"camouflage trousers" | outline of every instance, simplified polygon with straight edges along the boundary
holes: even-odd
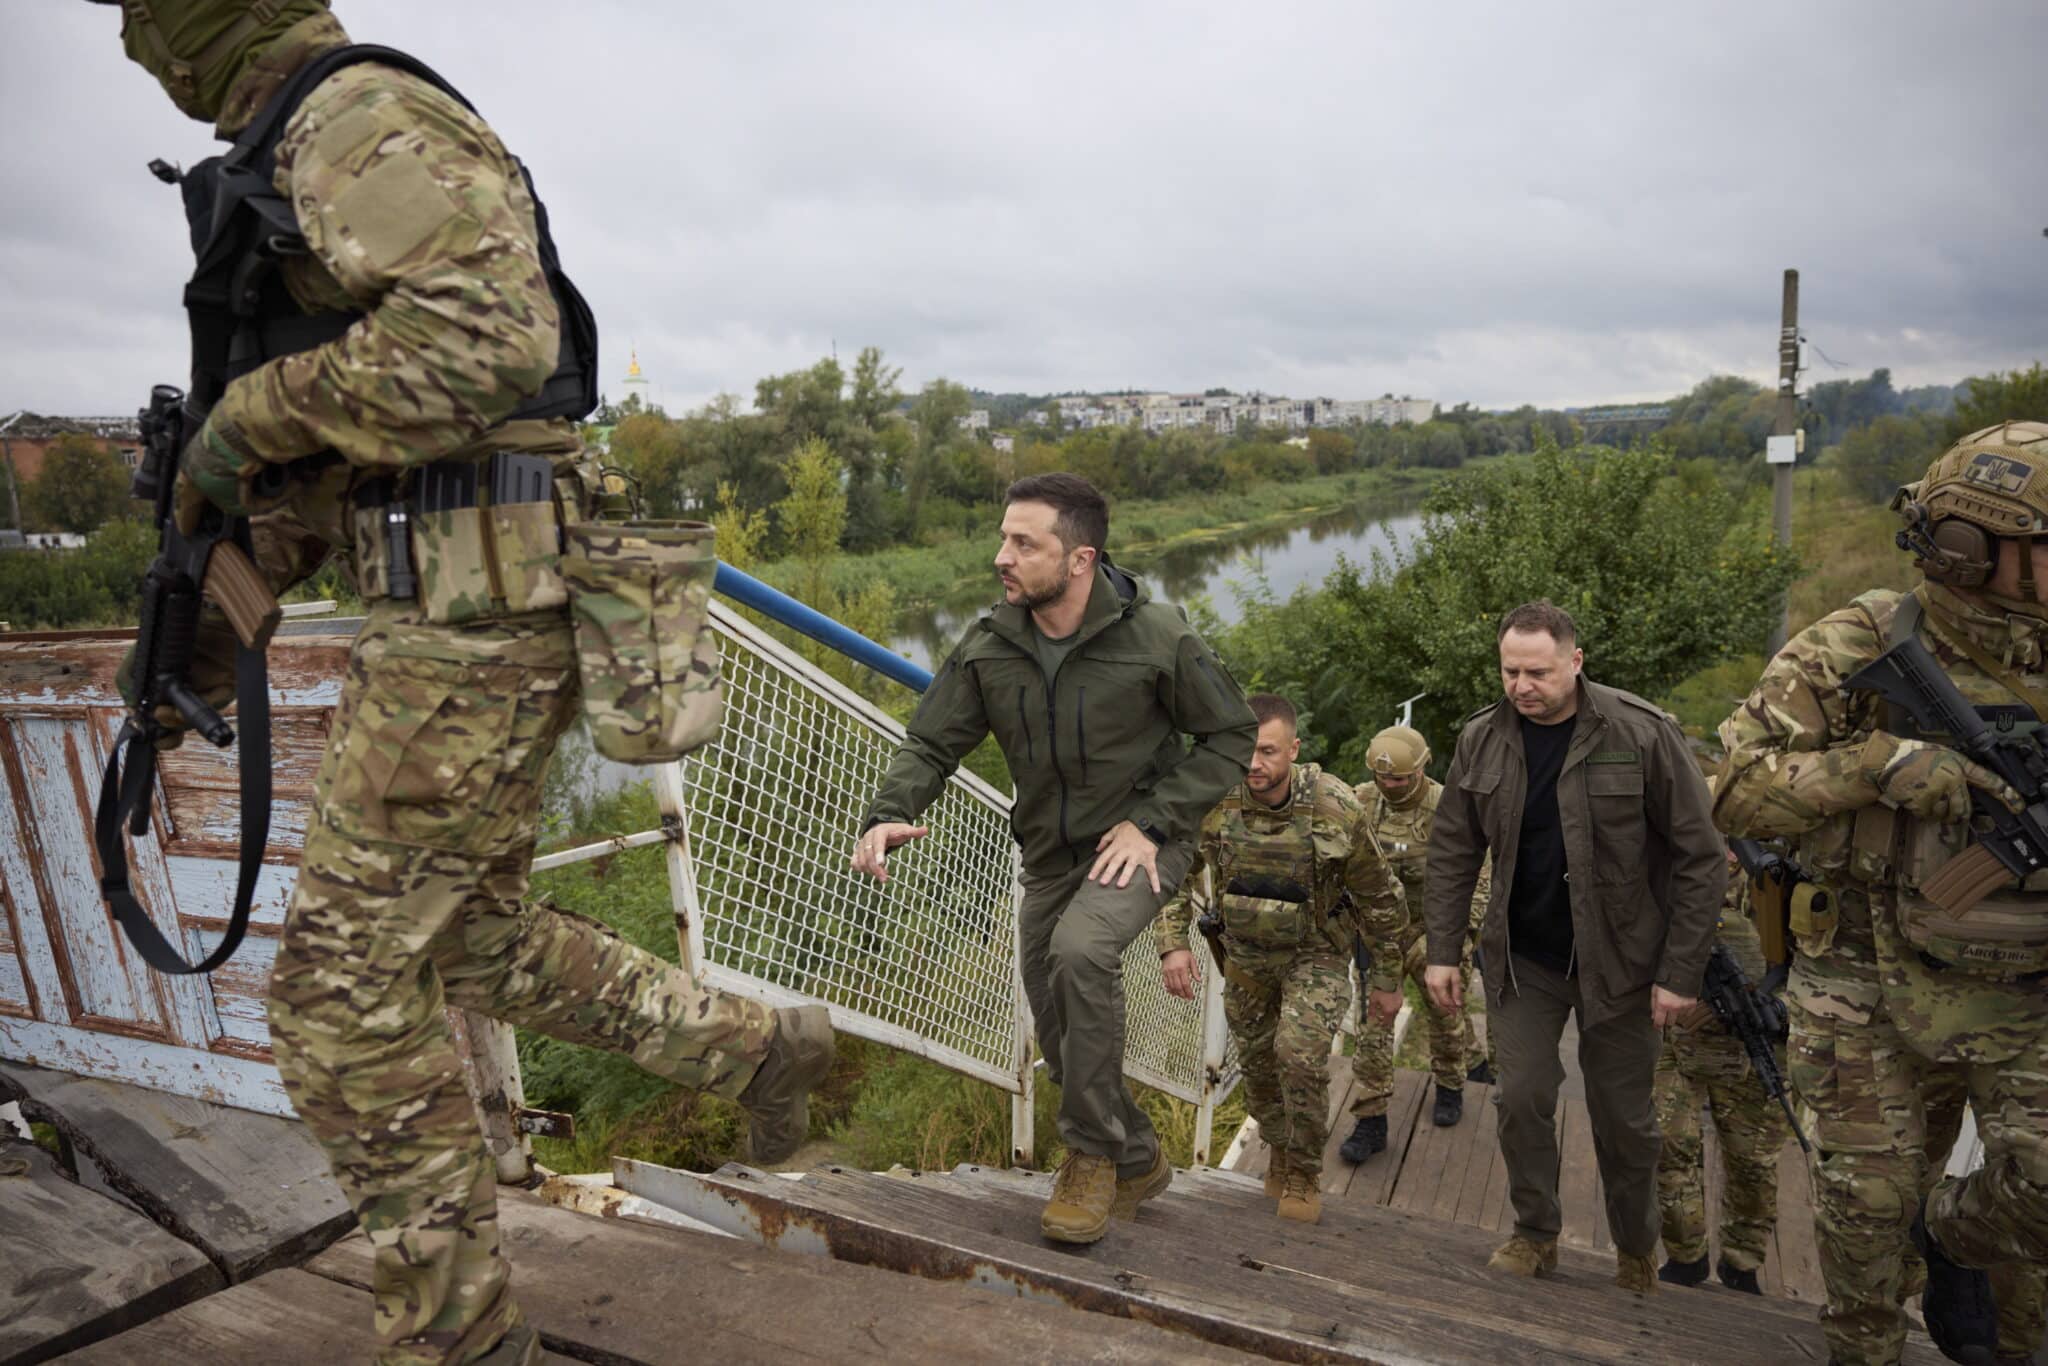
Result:
[[[463,627],[426,626],[408,606],[378,602],[356,640],[315,789],[316,802],[269,989],[274,1056],[296,1109],[320,1142],[374,1249],[374,1317],[384,1363],[463,1362],[483,1353],[520,1320],[499,1238],[493,1176],[444,1008],[459,1006],[568,1040],[617,1050],[673,1082],[730,1097],[744,1089],[771,1041],[772,1015],[765,1006],[700,990],[681,970],[622,941],[599,923],[526,899],[543,776],[578,695],[569,628],[560,613]]]
[[[1719,1224],[1720,1256],[1735,1268],[1754,1271],[1763,1265],[1776,1223],[1778,1160],[1790,1133],[1781,1107],[1766,1095],[1739,1041],[1713,1024],[1691,1033],[1668,1027],[1655,1074],[1654,1103],[1662,1139],[1657,1175],[1663,1244],[1668,1258],[1691,1264],[1709,1253],[1702,1109],[1711,1111],[1724,1175]]]
[[[1929,1203],[1929,1226],[1951,1256],[1993,1269],[1994,1288],[2009,1292],[2012,1318],[2001,1312],[2001,1330],[2022,1333],[2029,1318],[2039,1323],[2041,1250],[2048,1241],[2048,1031],[2041,1032],[2018,1055],[1989,1065],[1937,1061],[1917,1051],[1902,1035],[1881,989],[1873,946],[1843,936],[1824,959],[1797,956],[1789,999],[1792,1024],[1788,1074],[1811,1138],[1816,1235],[1828,1299],[1821,1320],[1832,1358],[1846,1366],[1896,1362],[1902,1352],[1906,1323],[1900,1307],[1925,1281],[1907,1234],[1923,1196],[1940,1187]],[[1977,1115],[1986,1150],[1984,1166],[1964,1181],[1938,1179],[1966,1100]]]
[[[1321,1171],[1329,1117],[1329,1063],[1332,1042],[1350,1005],[1349,956],[1312,949],[1261,954],[1231,945],[1230,972],[1224,990],[1225,1017],[1238,1045],[1248,1110],[1270,1147],[1286,1153],[1292,1168],[1313,1174]]]
[[[1471,1017],[1476,998],[1471,989],[1472,973],[1469,953],[1461,968],[1466,1004],[1454,1021],[1426,1003],[1417,1009],[1414,1022],[1419,1021],[1428,1033],[1432,1075],[1437,1085],[1454,1091],[1463,1088],[1467,1066],[1481,1052]],[[1358,1010],[1358,1030],[1353,1058],[1354,1090],[1350,1113],[1356,1120],[1388,1113],[1394,1082],[1393,1022],[1381,1025],[1371,1021],[1361,989]],[[1426,936],[1418,934],[1409,944],[1404,955],[1404,973],[1421,991],[1426,967]]]
[[[1989,1270],[1997,1306],[1999,1330],[1996,1352],[2001,1359],[2030,1360],[2040,1349],[2048,1332],[2048,1269],[2038,1264],[2013,1262]],[[1963,1115],[1969,1099],[1964,1077],[1951,1070],[1931,1076],[1921,1092],[1927,1132],[1926,1161],[1920,1189],[1923,1195],[1932,1191],[1947,1163],[1960,1132]],[[1902,1302],[1918,1295],[1925,1283],[1925,1266],[1917,1251],[1908,1243],[1901,1287]]]

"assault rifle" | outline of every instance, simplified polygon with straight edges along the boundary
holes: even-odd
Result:
[[[1845,682],[1847,689],[1873,692],[1903,710],[1923,734],[1944,736],[1955,749],[1990,771],[2020,794],[2025,806],[2016,813],[1986,791],[1971,786],[1973,844],[1923,882],[1921,892],[1947,915],[1958,916],[2007,882],[2024,878],[2048,865],[2048,758],[2040,730],[2017,731],[2005,720],[1995,730],[1967,700],[1918,638],[1909,638],[1892,647]]]
[[[1725,945],[1717,943],[1711,949],[1705,972],[1702,997],[1729,1031],[1744,1045],[1751,1067],[1767,1096],[1781,1104],[1803,1151],[1810,1150],[1785,1091],[1784,1082],[1771,1049],[1786,1038],[1789,1024],[1786,1006],[1778,998],[1755,990]]]
[[[1728,843],[1750,883],[1754,919],[1768,968],[1761,988],[1766,995],[1774,995],[1785,983],[1791,959],[1791,940],[1788,932],[1794,920],[1807,920],[1827,913],[1830,903],[1829,894],[1815,882],[1805,868],[1752,838],[1733,838]]]
[[[139,417],[145,450],[131,487],[132,496],[149,501],[160,544],[141,584],[141,619],[132,665],[133,704],[109,754],[96,809],[95,836],[102,871],[101,892],[132,944],[151,967],[168,974],[209,972],[228,959],[241,941],[267,838],[271,796],[268,690],[264,653],[281,617],[280,607],[252,560],[248,521],[209,507],[200,526],[189,535],[178,528],[173,499],[181,455],[194,425],[180,389],[159,384]],[[234,688],[245,740],[239,756],[241,847],[236,896],[227,932],[215,950],[198,964],[188,963],[158,927],[130,889],[125,835],[139,838],[149,831],[158,745],[172,730],[156,716],[160,707],[169,707],[210,743],[223,748],[235,742],[235,730],[192,684],[204,603],[219,607],[237,638]],[[274,497],[287,476],[282,466],[264,470],[273,482],[257,492]]]

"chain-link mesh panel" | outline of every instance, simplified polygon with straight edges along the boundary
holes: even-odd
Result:
[[[904,734],[901,726],[716,602],[712,606],[726,678],[726,712],[720,737],[684,760],[685,818],[701,907],[704,958],[719,982],[740,987],[749,979],[826,1002],[885,1029],[868,1033],[895,1043],[903,1033],[953,1055],[939,1060],[1014,1090],[1015,1023],[1024,1006],[1014,987],[1016,865],[1007,798],[958,774],[922,820],[931,833],[892,855],[886,885],[853,873],[848,865],[859,819]],[[1126,951],[1127,1073],[1190,1102],[1200,1100],[1203,1079],[1201,1006],[1166,995],[1149,931]],[[1205,943],[1196,945],[1205,975],[1213,971]],[[1222,1074],[1236,1077],[1234,1046]]]
[[[726,682],[726,712],[720,737],[683,761],[687,827],[702,913],[704,958],[710,964],[859,1014],[983,1065],[975,1072],[1015,1089],[1014,852],[1005,800],[959,776],[923,818],[931,833],[891,857],[887,884],[878,884],[848,866],[860,818],[903,734],[887,717],[715,604]]]

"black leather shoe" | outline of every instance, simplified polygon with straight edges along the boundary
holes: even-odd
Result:
[[[1388,1131],[1386,1115],[1378,1115],[1359,1119],[1352,1133],[1339,1148],[1340,1156],[1347,1162],[1359,1164],[1386,1148]]]
[[[1665,1283],[1691,1287],[1699,1286],[1705,1282],[1709,1273],[1708,1258],[1703,1255],[1693,1262],[1666,1261],[1658,1272],[1658,1280]]]
[[[1924,1200],[1912,1223],[1910,1235],[1926,1265],[1927,1281],[1921,1296],[1922,1315],[1929,1335],[1946,1358],[1973,1366],[1995,1366],[1998,1328],[1994,1295],[1985,1272],[1959,1265],[1948,1258],[1925,1225],[1926,1204]]]
[[[1462,1090],[1447,1088],[1439,1084],[1436,1089],[1436,1097],[1432,1113],[1432,1123],[1438,1127],[1448,1127],[1456,1125],[1462,1117]]]
[[[1757,1269],[1742,1269],[1734,1267],[1724,1257],[1717,1262],[1716,1273],[1721,1284],[1733,1290],[1754,1295],[1762,1295]]]

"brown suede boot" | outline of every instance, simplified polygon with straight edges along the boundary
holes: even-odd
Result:
[[[1556,1240],[1539,1241],[1514,1234],[1490,1256],[1488,1268],[1527,1277],[1546,1276],[1555,1272],[1558,1259]]]
[[[1301,1169],[1290,1162],[1283,1191],[1278,1200],[1277,1214],[1282,1218],[1313,1224],[1320,1223],[1321,1196],[1317,1174]]]
[[[808,1131],[808,1095],[826,1076],[834,1057],[833,1033],[825,1006],[815,1005],[775,1010],[775,1031],[768,1053],[737,1102],[750,1113],[752,1122],[746,1148],[748,1161],[764,1167],[787,1161],[802,1144]]]
[[[1041,1230],[1046,1238],[1065,1243],[1090,1244],[1101,1239],[1107,1230],[1117,1187],[1114,1162],[1110,1158],[1071,1151],[1057,1173],[1052,1197],[1041,1214]]]
[[[1651,1295],[1659,1292],[1659,1287],[1656,1262],[1653,1256],[1637,1256],[1617,1251],[1616,1263],[1617,1271],[1615,1283],[1621,1289],[1641,1295]]]
[[[1140,1204],[1165,1192],[1172,1181],[1173,1169],[1162,1149],[1157,1155],[1151,1169],[1138,1177],[1117,1179],[1111,1213],[1114,1218],[1133,1219]]]
[[[1264,1194],[1268,1199],[1279,1200],[1284,1192],[1287,1174],[1287,1166],[1286,1153],[1273,1147],[1269,1152],[1269,1166],[1264,1178]]]

